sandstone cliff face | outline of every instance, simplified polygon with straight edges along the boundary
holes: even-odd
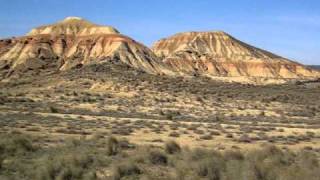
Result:
[[[120,61],[130,66],[149,73],[156,74],[171,74],[173,73],[164,66],[167,66],[157,58],[150,49],[126,36],[119,34],[113,28],[96,26],[82,19],[68,18],[67,19],[54,25],[38,28],[31,31],[28,36],[16,38],[0,40],[0,69],[4,76],[9,76],[13,73],[17,72],[46,70],[50,69],[59,71],[82,66],[92,63],[98,63],[106,60],[113,61]]]
[[[319,72],[310,69],[300,64],[281,57],[266,51],[254,47],[244,43],[223,32],[190,32],[188,33],[181,33],[165,39],[156,42],[152,48],[156,55],[162,59],[166,63],[176,70],[184,73],[204,75],[212,77],[243,77],[238,80],[243,81],[247,77],[251,79],[261,78],[288,79],[313,78],[319,76]]]

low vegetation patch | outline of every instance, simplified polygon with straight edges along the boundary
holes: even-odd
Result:
[[[121,140],[113,137],[95,136],[90,139],[73,139],[67,140],[64,144],[48,147],[41,145],[41,139],[18,133],[14,134],[0,134],[0,179],[23,179],[46,180],[81,180],[112,179],[116,180],[127,179],[159,179],[163,180],[168,179],[172,180],[191,179],[226,180],[250,179],[255,180],[298,180],[302,179],[317,180],[320,176],[320,164],[317,155],[308,149],[295,153],[288,150],[282,150],[274,146],[266,145],[259,150],[251,151],[244,153],[238,150],[226,151],[222,152],[208,149],[195,149],[181,148],[176,142],[172,141],[166,142],[163,147],[156,147],[148,146],[142,147],[130,145],[128,141]]]

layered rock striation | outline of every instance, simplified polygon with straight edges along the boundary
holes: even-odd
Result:
[[[34,29],[26,36],[15,38],[0,40],[0,69],[4,77],[9,76],[15,72],[34,71],[53,69],[59,71],[82,67],[84,65],[106,61],[119,61],[139,70],[154,74],[172,74],[172,72],[166,68],[166,65],[159,60],[150,49],[130,38],[121,34],[114,28],[96,25],[80,18],[71,17],[52,25],[39,27]]]
[[[242,79],[242,80],[249,79],[269,78],[274,79],[289,79],[312,78],[319,77],[319,72],[302,65],[298,63],[279,56],[261,49],[252,46],[238,40],[224,32],[189,32],[185,33],[180,33],[170,37],[161,40],[155,43],[152,49],[157,56],[161,58],[164,62],[177,71],[189,74],[205,75],[212,77],[230,77]]]

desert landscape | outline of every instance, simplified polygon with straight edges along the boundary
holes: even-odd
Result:
[[[157,41],[151,48],[121,33],[115,27],[99,25],[78,17],[67,17],[59,22],[34,28],[26,36],[7,38],[0,41],[0,179],[71,180],[107,179],[180,180],[234,180],[238,179],[249,180],[320,180],[320,73],[315,66],[307,66],[245,43],[223,31],[195,32],[183,32]]]

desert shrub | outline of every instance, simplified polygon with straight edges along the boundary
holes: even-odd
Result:
[[[170,129],[175,131],[179,129],[178,125],[170,125]]]
[[[165,151],[170,154],[178,153],[181,152],[181,147],[174,141],[169,141],[165,143]]]
[[[50,106],[49,109],[51,113],[58,113],[60,111],[58,109],[52,106]]]
[[[151,141],[153,142],[162,143],[163,141],[163,140],[159,138],[160,139],[155,139]]]
[[[2,168],[2,164],[5,159],[4,151],[4,147],[0,146],[0,172]]]
[[[292,116],[307,117],[313,117],[317,114],[316,113],[310,110],[306,109],[304,110],[299,110],[288,112],[287,113],[288,116]]]
[[[240,136],[238,140],[239,142],[246,143],[251,143],[252,141],[252,140],[249,135],[245,134],[241,136]]]
[[[207,179],[218,180],[222,178],[222,170],[224,169],[225,165],[223,157],[221,154],[215,151],[202,149],[197,149],[187,152],[185,152],[185,162],[183,163],[187,163],[186,166],[189,166],[194,173],[199,177],[202,177],[200,178],[195,178],[198,179],[205,178]]]
[[[62,153],[49,155],[47,158],[42,159],[41,166],[38,170],[36,177],[40,180],[51,180],[60,179],[58,180],[80,179],[87,180],[96,179],[96,175],[94,171],[95,170],[91,171],[89,167],[94,163],[94,158],[85,152],[79,152],[75,154],[72,152],[66,152]]]
[[[225,158],[228,160],[245,160],[245,156],[244,155],[241,151],[237,150],[227,150],[229,151],[225,151],[224,154]]]
[[[227,135],[226,133],[226,138],[233,138],[234,137],[233,134],[229,133]]]
[[[199,137],[200,139],[205,140],[212,140],[213,138],[211,134],[205,134],[207,135],[203,135]]]
[[[172,132],[168,135],[171,137],[180,137],[180,134],[178,132],[174,131],[175,132]]]
[[[113,129],[111,133],[114,134],[126,136],[130,135],[133,131],[131,128],[116,128],[118,129]]]
[[[193,131],[195,132],[193,133],[201,135],[204,134],[204,130],[197,129]]]
[[[193,131],[197,130],[198,126],[197,126],[193,124],[188,127],[186,128],[189,130],[193,130]]]
[[[218,131],[216,131],[212,130],[211,132],[210,130],[210,134],[216,136],[218,136],[222,134]]]
[[[165,114],[166,119],[170,120],[174,120],[176,117],[181,116],[181,113],[178,111],[169,111],[165,113],[166,115]]]
[[[11,156],[19,154],[26,154],[24,153],[35,151],[37,148],[32,142],[29,136],[24,135],[20,134],[6,134],[0,136],[0,149],[2,153],[0,154],[5,155],[9,155]]]
[[[142,173],[138,166],[131,162],[128,162],[117,165],[114,169],[113,176],[113,178],[115,180],[119,180],[124,177],[129,176],[132,178],[132,176],[134,176],[138,175]]]
[[[3,168],[5,168],[6,176],[10,179],[39,179],[52,180],[59,179],[63,180],[76,179],[95,179],[95,171],[90,168],[97,161],[88,147],[81,142],[77,141],[66,145],[47,149],[43,149],[40,147],[34,145],[34,139],[28,136],[21,134],[16,135],[12,135],[5,138],[1,138],[0,142],[1,160],[7,159],[9,160]],[[1,177],[1,170],[0,175]]]
[[[120,149],[121,150],[134,149],[136,146],[135,145],[130,143],[127,139],[121,139],[118,144]]]
[[[86,131],[79,129],[78,129],[74,127],[68,127],[66,128],[62,128],[56,129],[57,134],[58,133],[69,134],[76,134],[85,135],[89,135],[92,133],[87,131]]]
[[[219,160],[214,158],[208,158],[201,160],[195,164],[195,170],[198,176],[199,175],[201,177],[205,177],[210,180],[220,180],[222,177],[222,170],[224,166],[222,161]]]
[[[155,128],[151,130],[154,131],[152,132],[159,134],[163,133],[161,131],[163,130],[160,128]]]
[[[110,156],[115,155],[119,152],[120,146],[119,148],[119,143],[117,139],[113,137],[109,137],[107,141],[106,152],[107,155]]]
[[[255,174],[258,179],[306,179],[304,178],[311,179],[317,179],[313,176],[320,176],[315,174],[319,174],[315,169],[320,169],[318,161],[315,160],[310,153],[307,153],[303,151],[297,154],[290,152],[284,152],[277,148],[273,146],[268,146],[258,151],[253,151],[249,153],[247,157],[247,161],[251,164],[253,168],[249,169]]]
[[[27,130],[25,131],[31,131],[36,132],[42,130],[38,127],[30,127],[25,129]]]
[[[95,140],[99,140],[104,138],[105,137],[105,133],[101,132],[96,132],[95,134],[94,132],[92,139]]]
[[[240,131],[241,131],[245,133],[251,133],[253,131],[251,127],[247,126],[242,126],[240,127]]]
[[[166,117],[166,119],[171,120],[173,120],[174,119],[174,115],[172,114],[167,114]]]
[[[308,137],[315,137],[315,133],[313,132],[307,131],[306,134]]]
[[[158,165],[167,165],[168,161],[168,158],[166,154],[159,150],[151,150],[148,154],[148,159],[151,164]]]
[[[313,149],[313,147],[311,146],[305,146],[303,149],[307,151],[312,151]]]

